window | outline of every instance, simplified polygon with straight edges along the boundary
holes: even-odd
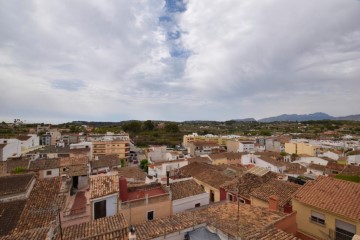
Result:
[[[153,220],[154,218],[154,211],[151,211],[147,212],[147,220]]]
[[[196,203],[198,204],[195,204],[195,207],[200,207],[200,203]]]
[[[52,171],[46,171],[46,174],[47,176],[52,175]]]
[[[228,197],[229,201],[233,201],[233,195],[229,194],[228,193]]]
[[[351,240],[355,234],[356,232],[356,226],[340,220],[336,219],[335,224],[336,222],[336,239],[343,240]]]
[[[320,225],[325,225],[325,215],[317,212],[312,211],[311,214],[311,220],[313,223],[322,224]]]

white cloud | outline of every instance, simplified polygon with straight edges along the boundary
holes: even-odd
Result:
[[[360,101],[360,96],[357,92],[360,86],[360,3],[356,1],[333,0],[303,1],[269,0],[187,1],[187,11],[167,13],[164,1],[153,0],[115,1],[69,1],[14,0],[0,2],[0,119],[24,118],[29,120],[45,118],[53,121],[82,119],[88,120],[161,119],[179,120],[194,119],[209,119],[222,120],[245,117],[262,117],[285,113],[308,113],[322,111],[335,115],[360,114],[360,108],[352,103]],[[161,22],[159,18],[171,14],[171,22]],[[169,30],[172,37],[181,32],[180,38],[168,39]],[[72,79],[73,83],[66,85]]]

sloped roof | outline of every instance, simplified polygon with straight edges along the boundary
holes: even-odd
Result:
[[[173,183],[170,184],[170,188],[172,192],[172,200],[176,200],[201,194],[204,193],[206,193],[204,189],[192,179],[189,179],[191,180],[187,180]]]
[[[300,185],[289,182],[282,181],[280,180],[273,179],[263,184],[259,187],[253,190],[250,194],[250,196],[255,197],[264,201],[268,202],[269,197],[273,195],[277,196],[279,199],[279,204],[282,208],[287,203],[291,201],[291,196],[301,187]]]
[[[319,176],[316,180],[307,182],[293,197],[300,202],[320,209],[347,217],[351,219],[358,220],[360,219],[360,206],[359,202],[360,196],[360,184],[348,181],[336,179],[331,177]]]
[[[255,238],[258,236],[263,236],[271,232],[283,237],[279,239],[297,239],[289,234],[285,233],[280,234],[281,230],[278,231],[272,228],[269,224],[274,223],[287,215],[285,213],[272,211],[259,207],[250,205],[242,204],[239,207],[241,217],[237,219],[238,204],[222,202],[221,203],[215,204],[175,214],[171,216],[161,218],[135,225],[137,239],[142,240],[152,239],[183,230],[204,223],[217,228],[224,233],[228,235],[231,239],[237,237],[239,232],[244,239],[267,239],[265,238]]]
[[[132,178],[136,180],[145,181],[146,176],[147,174],[141,169],[137,166],[132,166],[134,167],[123,167],[119,169],[118,168],[118,172],[119,176],[123,176],[126,178]]]
[[[119,192],[119,176],[117,175],[107,175],[103,176],[91,176],[90,179],[91,199],[100,197]]]
[[[128,239],[128,224],[123,214],[118,214],[113,216],[100,218],[93,221],[71,226],[63,228],[62,231],[63,236],[62,237],[63,240],[82,239]],[[61,239],[59,233],[57,236],[57,240]]]
[[[21,232],[29,230],[36,228],[48,228],[50,223],[56,219],[58,215],[57,211],[61,200],[58,196],[60,189],[60,177],[53,177],[55,178],[38,179],[35,184],[30,194],[26,204],[22,213],[19,220],[15,230],[17,232]]]
[[[93,169],[105,167],[112,167],[120,165],[120,163],[119,156],[115,154],[110,154],[112,155],[102,155],[98,156],[98,160],[94,160],[90,162]]]
[[[15,201],[5,202],[0,202],[0,214],[0,237],[4,235],[10,234],[10,233],[16,226],[27,200],[19,200]]]
[[[31,174],[22,174],[12,175],[0,177],[0,197],[3,196],[14,194],[22,193],[26,191],[34,178],[34,174],[30,173]]]
[[[52,159],[38,159],[30,162],[29,170],[33,170],[35,171],[40,170],[55,169],[60,167],[61,166],[59,158],[54,158]]]

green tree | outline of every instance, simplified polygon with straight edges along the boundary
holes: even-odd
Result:
[[[179,132],[179,128],[177,123],[176,123],[168,122],[170,123],[166,123],[165,126],[165,131],[171,133],[175,133]]]
[[[140,132],[141,130],[142,125],[140,121],[133,121],[125,123],[122,125],[122,129],[127,132],[136,133]]]
[[[152,131],[155,127],[154,123],[150,120],[148,120],[144,122],[143,125],[143,129],[146,131]]]
[[[144,170],[146,173],[148,170],[148,164],[149,164],[147,159],[144,159],[140,161],[140,168]]]
[[[121,167],[125,167],[125,160],[123,159],[120,160],[121,166]]]

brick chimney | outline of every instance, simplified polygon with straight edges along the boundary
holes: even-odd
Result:
[[[128,199],[127,182],[126,178],[123,176],[122,175],[119,179],[119,190],[120,198],[122,202],[126,202]]]
[[[269,210],[279,211],[279,198],[277,196],[273,195],[271,197],[270,195],[268,202],[269,200]]]

